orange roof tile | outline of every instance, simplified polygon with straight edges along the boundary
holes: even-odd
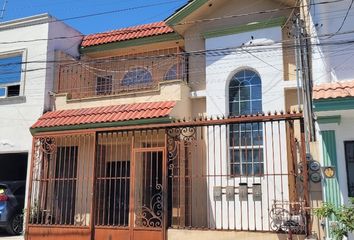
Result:
[[[342,81],[338,82],[326,83],[315,86],[313,90],[313,99],[317,100],[322,99],[338,98],[349,97],[354,97],[354,81]]]
[[[108,43],[117,42],[135,39],[153,36],[165,34],[174,32],[175,31],[164,23],[166,22],[158,22],[125,28],[124,28],[107,32],[92,34],[85,36],[81,44],[81,47],[87,47],[99,45]]]
[[[36,123],[32,125],[32,129],[36,128],[53,127],[74,125],[98,123],[103,123],[123,121],[155,118],[168,117],[176,103],[173,101],[169,101],[165,102],[154,102],[130,104],[118,105],[101,107],[64,110],[55,111],[46,113],[38,119]]]

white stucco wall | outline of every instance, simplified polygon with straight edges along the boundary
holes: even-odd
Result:
[[[206,60],[206,85],[207,112],[209,116],[224,115],[228,115],[228,85],[231,78],[238,70],[245,69],[250,69],[258,72],[262,82],[263,112],[279,110],[284,110],[285,106],[284,91],[284,85],[286,84],[283,80],[283,58],[281,44],[273,44],[269,47],[249,47],[244,49],[250,52],[239,50],[234,54],[230,54],[218,56],[207,55]],[[232,35],[212,38],[206,40],[206,50],[229,48],[236,48],[244,44],[247,46],[251,41],[254,44],[262,44],[279,42],[282,38],[281,27],[270,28],[264,29]],[[252,35],[254,39],[251,40]]]
[[[54,63],[45,62],[54,60],[54,50],[60,50],[67,51],[73,55],[78,55],[78,45],[80,38],[54,39],[53,38],[60,36],[65,37],[76,36],[81,34],[60,22],[47,23],[56,19],[44,14],[23,19],[6,22],[0,24],[0,36],[1,42],[8,42],[8,44],[0,44],[0,54],[19,51],[23,52],[23,61],[28,63],[23,64],[22,81],[21,87],[24,98],[0,99],[0,153],[23,152],[29,152],[31,148],[31,135],[28,128],[42,115],[43,111],[48,110],[49,104],[49,98],[48,91],[53,87],[54,72]],[[38,41],[31,41],[36,39],[43,39]],[[53,39],[48,41],[47,39]]]
[[[314,80],[315,84],[323,82],[326,82],[342,80],[349,80],[353,79],[354,71],[353,64],[354,66],[353,48],[352,44],[327,44],[330,43],[334,43],[340,41],[352,40],[354,37],[353,28],[354,30],[354,8],[351,9],[343,26],[339,33],[351,32],[353,33],[341,34],[337,33],[344,19],[344,17],[350,5],[351,0],[333,1],[333,3],[319,4],[322,0],[315,0],[311,3],[315,4],[311,8],[311,32],[314,37],[318,36],[318,38],[313,38],[313,42],[321,43],[320,50],[316,51],[319,55],[314,55],[313,67],[314,71]],[[319,69],[323,69],[324,67],[326,71],[319,71]],[[313,48],[316,50],[317,47]]]
[[[348,196],[347,177],[347,173],[345,160],[345,156],[344,141],[354,141],[354,126],[353,122],[354,116],[354,110],[347,110],[345,111],[336,111],[326,112],[330,115],[341,115],[341,119],[340,124],[335,123],[327,124],[322,124],[318,125],[319,131],[331,130],[335,130],[336,144],[337,156],[338,166],[337,173],[339,177],[339,182],[341,194],[341,198],[344,203],[348,203]],[[322,145],[322,139],[320,134],[319,140]]]
[[[235,178],[225,177],[229,174],[228,139],[212,140],[208,142],[209,150],[214,152],[209,154],[208,174],[225,176],[216,179],[216,181],[208,183],[211,212],[217,228],[232,229],[269,230],[269,210],[274,200],[289,201],[288,188],[288,178],[280,175],[287,173],[287,153],[285,137],[286,135],[284,122],[277,126],[273,126],[273,135],[269,124],[262,127],[267,136],[263,132],[263,149],[268,149],[263,151],[264,167],[264,172],[271,176],[253,177],[239,177]],[[206,59],[206,95],[207,115],[212,116],[227,116],[229,112],[228,107],[228,89],[229,81],[236,72],[243,69],[251,69],[258,73],[262,82],[262,107],[264,112],[285,110],[285,87],[290,83],[283,80],[283,54],[281,44],[273,44],[282,41],[281,27],[273,27],[254,31],[206,39],[206,50],[230,48],[236,48],[242,45],[246,46],[254,44],[261,45],[270,43],[272,47],[246,47],[247,51],[239,50],[235,54],[219,55],[207,54]],[[255,183],[261,183],[263,196],[261,202],[252,200],[252,195],[249,195],[248,201],[239,201],[237,194],[234,202],[227,202],[224,195],[222,201],[213,202],[213,186],[237,186],[241,183],[247,183],[249,188]],[[217,136],[227,136],[225,126],[214,130]],[[273,140],[275,145],[271,148]],[[212,136],[212,131],[208,134]]]
[[[349,199],[348,196],[347,173],[347,169],[345,159],[345,148],[344,141],[354,141],[354,126],[353,122],[354,116],[354,110],[343,110],[341,111],[321,112],[317,115],[326,115],[330,116],[341,115],[341,119],[340,124],[335,123],[325,124],[317,124],[318,131],[335,130],[336,145],[337,157],[337,162],[338,166],[336,174],[339,176],[338,180],[340,191],[340,197],[343,204],[348,204]],[[321,151],[320,158],[320,162],[323,166],[323,152]],[[322,146],[322,138],[321,134],[318,134],[319,138],[320,146]],[[353,233],[349,238],[350,240],[354,239]],[[325,195],[325,188],[324,193]]]

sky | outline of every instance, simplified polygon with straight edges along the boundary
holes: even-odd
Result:
[[[186,3],[188,0],[7,0],[6,10],[3,19],[0,19],[1,22],[43,13],[48,13],[58,19],[65,19],[75,17],[82,17],[77,19],[65,20],[65,22],[79,31],[84,34],[94,33],[107,31],[124,27],[159,21],[163,20],[174,12],[178,8]],[[83,17],[80,16],[95,14],[97,13],[105,13],[99,16]],[[0,0],[1,9],[5,0]],[[110,11],[114,11],[114,13],[105,14]],[[154,6],[147,6],[149,5],[156,5]]]

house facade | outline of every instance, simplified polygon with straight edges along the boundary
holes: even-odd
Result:
[[[47,111],[51,111],[52,99],[48,91],[53,91],[54,73],[54,58],[55,50],[62,50],[74,56],[78,55],[78,44],[81,40],[80,33],[52,17],[47,14],[33,16],[0,23],[0,37],[1,41],[0,48],[0,128],[1,133],[0,138],[0,165],[1,163],[0,177],[1,181],[26,181],[29,163],[31,159],[32,137],[28,130],[35,120]],[[59,37],[68,37],[65,41],[58,38]]]
[[[317,119],[317,125],[318,139],[321,155],[320,159],[322,167],[334,167],[335,176],[323,179],[323,198],[325,202],[331,203],[337,206],[349,204],[349,198],[353,196],[353,144],[354,138],[352,133],[354,116],[353,111],[353,71],[352,67],[353,63],[352,54],[350,46],[347,42],[354,37],[352,32],[353,24],[353,16],[349,1],[341,1],[343,2],[322,5],[317,7],[316,11],[311,10],[311,33],[313,33],[313,42],[316,43],[316,56],[313,61],[314,75],[314,109]],[[326,220],[326,228],[327,238],[331,239],[330,229],[336,222],[335,218]],[[347,239],[354,239],[354,235],[350,235]]]
[[[31,128],[33,139],[33,154],[31,166],[31,189],[29,199],[26,238],[34,240],[46,237],[53,239],[233,239],[303,239],[315,233],[321,239],[321,231],[316,230],[318,224],[307,209],[312,206],[311,187],[320,188],[318,183],[309,184],[306,155],[303,114],[298,107],[294,49],[290,47],[293,39],[289,34],[290,21],[297,2],[271,0],[256,4],[245,1],[232,2],[228,1],[195,0],[189,2],[164,21],[85,36],[80,46],[81,57],[77,60],[68,54],[57,53],[58,61],[64,62],[56,67],[54,111],[43,114]]]

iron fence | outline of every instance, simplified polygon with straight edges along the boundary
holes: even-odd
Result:
[[[256,231],[277,231],[303,233],[307,232],[308,220],[307,164],[304,149],[303,120],[301,114],[265,115],[209,120],[201,119],[190,122],[176,122],[172,123],[140,126],[130,126],[111,129],[84,130],[73,133],[45,133],[34,137],[30,202],[29,226],[40,226],[53,225],[67,227],[83,227],[91,229],[105,227],[120,229],[151,229],[162,231],[168,227],[175,228]]]

